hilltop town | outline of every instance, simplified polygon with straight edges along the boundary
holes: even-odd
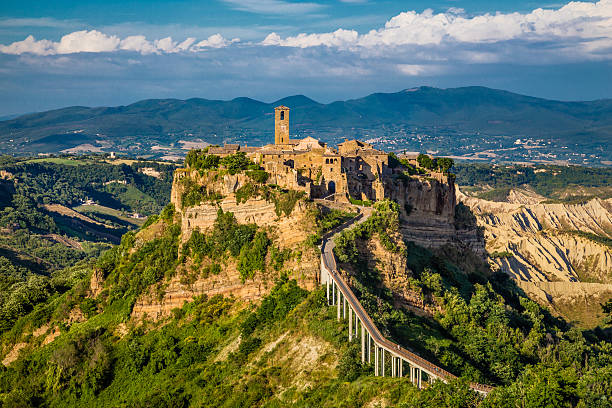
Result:
[[[275,108],[275,137],[274,144],[268,144],[260,147],[242,146],[238,144],[226,144],[222,147],[212,146],[203,152],[223,158],[232,155],[243,154],[266,171],[270,176],[268,181],[281,187],[304,192],[309,199],[327,199],[340,202],[375,201],[390,197],[394,188],[391,181],[410,175],[426,175],[443,183],[450,181],[446,173],[453,163],[441,158],[436,165],[428,155],[408,154],[390,155],[363,141],[347,139],[333,148],[325,143],[310,136],[302,139],[290,139],[290,108],[281,105]]]

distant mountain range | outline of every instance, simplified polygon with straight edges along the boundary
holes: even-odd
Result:
[[[457,144],[462,137],[473,135],[492,137],[505,146],[519,138],[553,140],[558,144],[576,144],[595,151],[601,146],[609,146],[612,141],[612,99],[583,102],[561,102],[532,97],[481,87],[443,89],[421,87],[394,93],[377,93],[358,99],[322,104],[301,95],[288,97],[272,103],[265,103],[244,97],[226,101],[195,98],[186,100],[168,99],[143,100],[127,106],[90,108],[77,106],[26,115],[0,122],[0,151],[6,153],[22,153],[57,152],[77,146],[91,145],[104,150],[119,150],[142,153],[154,146],[168,146],[169,150],[181,140],[200,140],[212,143],[236,141],[260,144],[273,141],[273,107],[282,104],[291,107],[292,134],[317,136],[333,144],[345,137],[375,138],[384,136],[391,143],[395,133],[400,140],[402,135],[424,133],[447,139],[440,147],[442,151],[453,152],[453,139]]]

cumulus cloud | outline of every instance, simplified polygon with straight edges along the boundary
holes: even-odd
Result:
[[[451,8],[447,12],[435,14],[430,8],[422,12],[410,11],[404,12],[390,19],[382,28],[360,35],[354,31],[340,30],[331,33],[313,34],[301,34],[284,38],[272,33],[263,41],[262,45],[272,45],[303,48],[317,46],[337,47],[351,49],[408,46],[429,46],[453,43],[466,43],[481,44],[514,41],[540,42],[545,41],[557,42],[565,46],[569,42],[573,43],[576,49],[592,53],[610,48],[612,40],[612,0],[601,0],[597,3],[579,2],[571,2],[558,9],[545,9],[539,8],[529,13],[488,13],[471,17],[465,17],[463,9]]]
[[[332,47],[346,47],[353,44],[358,40],[359,34],[353,30],[339,29],[331,33],[315,34],[300,34],[294,37],[289,37],[283,40],[278,34],[272,33],[267,36],[262,43],[264,45],[277,45],[304,48],[323,45]]]
[[[234,43],[241,41],[238,37],[230,40],[225,39],[221,34],[215,34],[210,36],[205,40],[200,41],[193,46],[191,50],[194,51],[198,51],[207,48],[222,48]]]
[[[75,32],[65,35],[57,42],[44,39],[38,41],[31,35],[25,39],[8,45],[0,45],[0,53],[19,55],[23,54],[48,55],[83,53],[93,53],[112,52],[121,50],[138,52],[144,54],[175,53],[189,51],[198,51],[205,47],[222,48],[240,40],[239,39],[227,40],[219,34],[212,35],[207,39],[196,43],[196,38],[190,36],[181,42],[175,41],[170,37],[149,41],[145,36],[139,35],[128,36],[122,39],[114,35],[107,35],[96,30],[84,31]]]
[[[108,52],[115,51],[119,45],[121,41],[117,36],[109,36],[95,30],[89,31],[79,31],[71,33],[62,37],[59,43],[55,43],[54,46],[57,54],[65,54],[85,52]]]
[[[31,36],[8,45],[0,45],[0,53],[17,55],[30,54],[42,56],[79,53],[135,52],[144,55],[208,52],[229,47],[244,53],[249,49],[262,56],[280,48],[300,50],[328,49],[335,52],[344,51],[355,61],[362,59],[375,59],[379,63],[387,62],[392,71],[414,76],[425,74],[418,67],[429,65],[433,61],[444,61],[450,68],[453,60],[483,64],[507,61],[538,64],[590,60],[608,61],[612,59],[612,0],[601,0],[595,3],[583,2],[571,2],[557,9],[538,9],[525,13],[489,13],[469,16],[461,8],[450,8],[445,12],[435,13],[431,10],[402,12],[388,20],[383,27],[363,33],[344,28],[322,33],[305,33],[284,37],[274,31],[257,42],[246,42],[240,47],[230,47],[241,40],[237,38],[228,39],[219,34],[201,38],[181,32],[185,37],[178,39],[171,37],[151,39],[143,35],[110,35],[96,30],[71,32],[55,42],[47,39],[38,40]],[[252,11],[277,10],[295,11],[297,6],[302,7],[319,3],[293,2],[281,0],[224,0],[237,8],[241,7]]]

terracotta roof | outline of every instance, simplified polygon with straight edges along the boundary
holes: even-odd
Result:
[[[275,107],[275,110],[288,110],[290,109],[286,106],[282,105]]]

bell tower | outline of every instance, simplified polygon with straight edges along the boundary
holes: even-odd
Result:
[[[275,108],[275,144],[287,144],[290,138],[289,135],[289,108],[281,105]]]

